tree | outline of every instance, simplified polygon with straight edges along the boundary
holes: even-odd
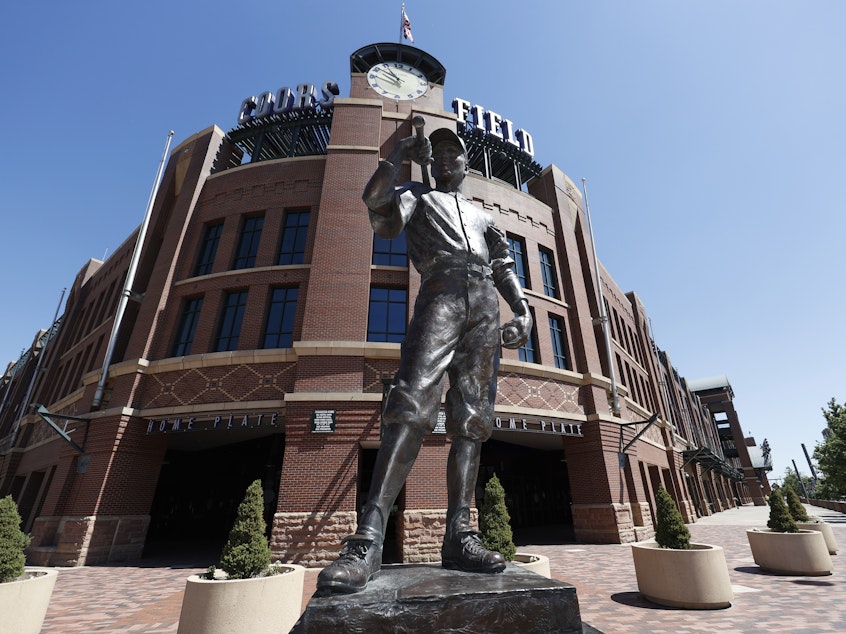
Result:
[[[767,525],[773,532],[788,533],[795,533],[800,531],[791,515],[779,489],[775,489],[770,496],[769,501],[770,511]]]
[[[656,527],[655,540],[661,547],[673,549],[690,549],[690,533],[674,501],[662,484],[656,494]]]
[[[786,484],[783,488],[785,492],[785,499],[791,517],[797,522],[808,522],[809,520],[806,510],[802,504],[798,495],[794,488]]]
[[[827,423],[827,427],[823,431],[824,442],[817,444],[814,450],[814,457],[824,475],[819,488],[819,496],[829,499],[840,499],[846,496],[846,406],[838,404],[833,397],[826,407],[822,409],[823,415]]]
[[[261,480],[256,480],[248,487],[244,499],[239,505],[234,523],[222,552],[220,566],[227,574],[229,579],[243,579],[259,576],[270,567],[270,550],[265,534],[263,494]]]
[[[484,499],[480,513],[479,520],[481,537],[483,544],[487,549],[500,552],[510,562],[516,553],[516,548],[513,542],[513,534],[510,524],[510,518],[505,501],[505,492],[495,473],[488,481],[485,487]]]
[[[8,495],[0,500],[0,583],[11,582],[25,573],[25,548],[30,544],[30,537],[20,530],[21,518],[12,496]]]
[[[781,483],[785,487],[790,487],[798,494],[802,494],[806,492],[812,497],[816,486],[813,480],[808,476],[800,472],[799,476],[797,476],[795,471],[790,467],[786,467]]]

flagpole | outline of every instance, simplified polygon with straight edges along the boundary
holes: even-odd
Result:
[[[405,16],[404,7],[404,3],[402,3],[401,8],[401,16],[399,34],[398,40],[398,44],[402,44],[402,40],[404,31],[404,22]]]

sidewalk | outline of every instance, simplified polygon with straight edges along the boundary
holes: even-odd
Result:
[[[583,622],[607,634],[643,633],[648,634],[727,631],[734,633],[803,633],[846,632],[846,522],[846,515],[807,505],[810,514],[819,516],[831,523],[840,547],[840,555],[833,556],[835,569],[831,576],[819,577],[778,576],[762,573],[752,560],[745,532],[746,528],[766,525],[768,508],[747,506],[703,518],[690,526],[693,540],[723,546],[735,595],[731,607],[723,610],[705,611],[664,608],[645,601],[639,596],[629,544],[596,545],[584,544],[521,546],[520,551],[546,554],[550,559],[552,577],[576,585]],[[99,632],[176,633],[186,577],[203,569],[174,567],[143,561],[140,566],[62,567],[42,632],[53,634],[76,634]],[[307,570],[303,609],[314,590],[317,570]]]

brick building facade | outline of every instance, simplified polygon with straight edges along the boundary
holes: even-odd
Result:
[[[435,58],[409,46],[387,44],[364,47],[350,57],[350,95],[341,98],[333,85],[265,95],[245,104],[239,125],[226,133],[214,125],[186,139],[171,151],[142,242],[135,231],[107,260],[86,262],[74,281],[63,314],[4,375],[0,395],[0,494],[12,493],[33,536],[29,560],[43,565],[83,565],[130,559],[172,547],[221,544],[246,485],[259,478],[264,485],[272,551],[276,558],[317,566],[333,560],[341,537],[353,531],[379,444],[381,395],[398,364],[399,346],[420,283],[400,241],[375,241],[360,193],[378,163],[402,137],[413,135],[412,116],[423,116],[427,132],[443,127],[457,129],[467,142],[472,166],[463,194],[491,213],[508,237],[536,324],[531,342],[519,350],[502,350],[494,436],[484,447],[478,489],[495,471],[505,485],[517,537],[541,530],[559,540],[621,543],[651,536],[655,489],[663,483],[689,520],[762,497],[750,480],[725,460],[713,416],[651,339],[646,310],[635,293],[624,293],[601,265],[599,271],[612,349],[608,355],[602,329],[592,245],[581,195],[571,180],[556,167],[534,164],[530,137],[513,133],[509,121],[445,108],[444,69]],[[445,467],[450,442],[438,428],[425,442],[390,520],[386,560],[437,561],[446,508]],[[373,91],[370,68],[388,61],[409,64],[427,74],[426,86],[415,99],[399,100]],[[115,310],[131,268],[136,268],[126,312],[115,329]],[[407,178],[421,180],[418,165],[404,166]],[[619,413],[608,404],[613,391],[619,393]],[[65,439],[45,421],[45,415],[65,430]],[[107,368],[103,363],[110,341],[114,352]]]

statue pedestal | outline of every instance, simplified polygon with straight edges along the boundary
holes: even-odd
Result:
[[[377,633],[411,633],[428,632],[468,634],[533,633],[544,634],[598,632],[589,626],[582,625],[575,586],[546,578],[509,563],[502,574],[468,573],[443,569],[439,564],[385,565],[364,591],[353,594],[316,594],[291,632],[298,634],[321,634],[334,631]]]

